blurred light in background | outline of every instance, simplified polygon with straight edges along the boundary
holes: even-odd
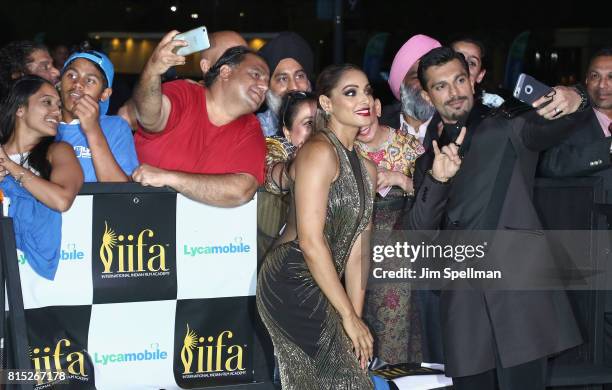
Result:
[[[254,38],[250,40],[248,44],[250,49],[257,51],[264,45],[265,45],[266,41],[260,38]]]

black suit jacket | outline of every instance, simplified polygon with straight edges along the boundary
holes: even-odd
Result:
[[[612,203],[612,168],[610,156],[610,149],[612,138],[606,137],[596,116],[592,109],[588,109],[578,114],[574,117],[575,127],[571,135],[562,143],[547,150],[541,154],[538,169],[538,175],[545,177],[556,177],[600,176],[604,178],[604,186],[608,203]]]
[[[472,133],[471,146],[456,177],[452,181],[446,211],[448,228],[462,230],[485,230],[500,229],[514,232],[514,240],[493,241],[497,251],[515,251],[517,264],[507,264],[509,272],[521,268],[529,270],[532,263],[528,260],[532,254],[543,255],[549,253],[545,237],[537,232],[541,225],[531,199],[536,166],[539,151],[550,147],[565,138],[571,131],[571,121],[565,118],[549,122],[540,119],[534,112],[511,120],[496,116],[486,118],[478,125],[467,130]],[[441,293],[440,303],[442,334],[447,375],[457,377],[477,374],[495,368],[498,356],[503,368],[518,365],[579,345],[581,339],[566,293],[548,292],[476,290],[460,291],[446,290]],[[530,253],[520,253],[528,239]]]

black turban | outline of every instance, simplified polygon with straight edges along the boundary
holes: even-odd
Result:
[[[313,54],[311,49],[307,42],[299,35],[293,32],[282,32],[263,46],[258,52],[268,64],[270,71],[270,77],[273,74],[279,62],[285,59],[289,58],[293,59],[301,65],[309,78],[311,78],[313,73]]]

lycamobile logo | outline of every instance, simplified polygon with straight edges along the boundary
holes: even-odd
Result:
[[[67,244],[66,249],[62,249],[60,255],[60,260],[82,260],[84,257],[84,252],[82,251],[77,250],[76,246],[73,242],[72,244]]]
[[[107,365],[108,364],[121,363],[133,361],[163,360],[167,359],[168,355],[166,351],[160,351],[158,342],[151,344],[150,349],[146,348],[143,350],[136,352],[128,352],[104,354],[95,352],[94,355],[94,362],[97,364]]]
[[[250,245],[243,243],[243,237],[236,237],[233,243],[222,244],[218,245],[199,246],[183,245],[183,255],[194,257],[200,255],[224,254],[247,253],[251,251]]]
[[[83,260],[85,256],[85,252],[77,249],[76,244],[70,243],[60,250],[59,260],[74,261],[79,260]],[[18,254],[18,261],[20,265],[26,264],[28,260],[23,252],[19,251]]]

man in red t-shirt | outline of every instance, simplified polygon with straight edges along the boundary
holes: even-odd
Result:
[[[269,70],[264,60],[245,47],[236,47],[228,49],[206,74],[204,79],[205,87],[195,83],[179,80],[161,85],[161,76],[172,66],[185,64],[185,57],[174,54],[174,49],[186,45],[185,41],[171,40],[178,33],[174,31],[167,34],[156,48],[144,69],[133,96],[134,106],[140,126],[135,136],[136,149],[142,165],[134,171],[133,178],[136,182],[157,187],[169,186],[188,197],[206,204],[221,207],[236,207],[251,200],[259,184],[263,183],[264,177],[265,142],[257,119],[253,114],[263,102],[268,88]]]

